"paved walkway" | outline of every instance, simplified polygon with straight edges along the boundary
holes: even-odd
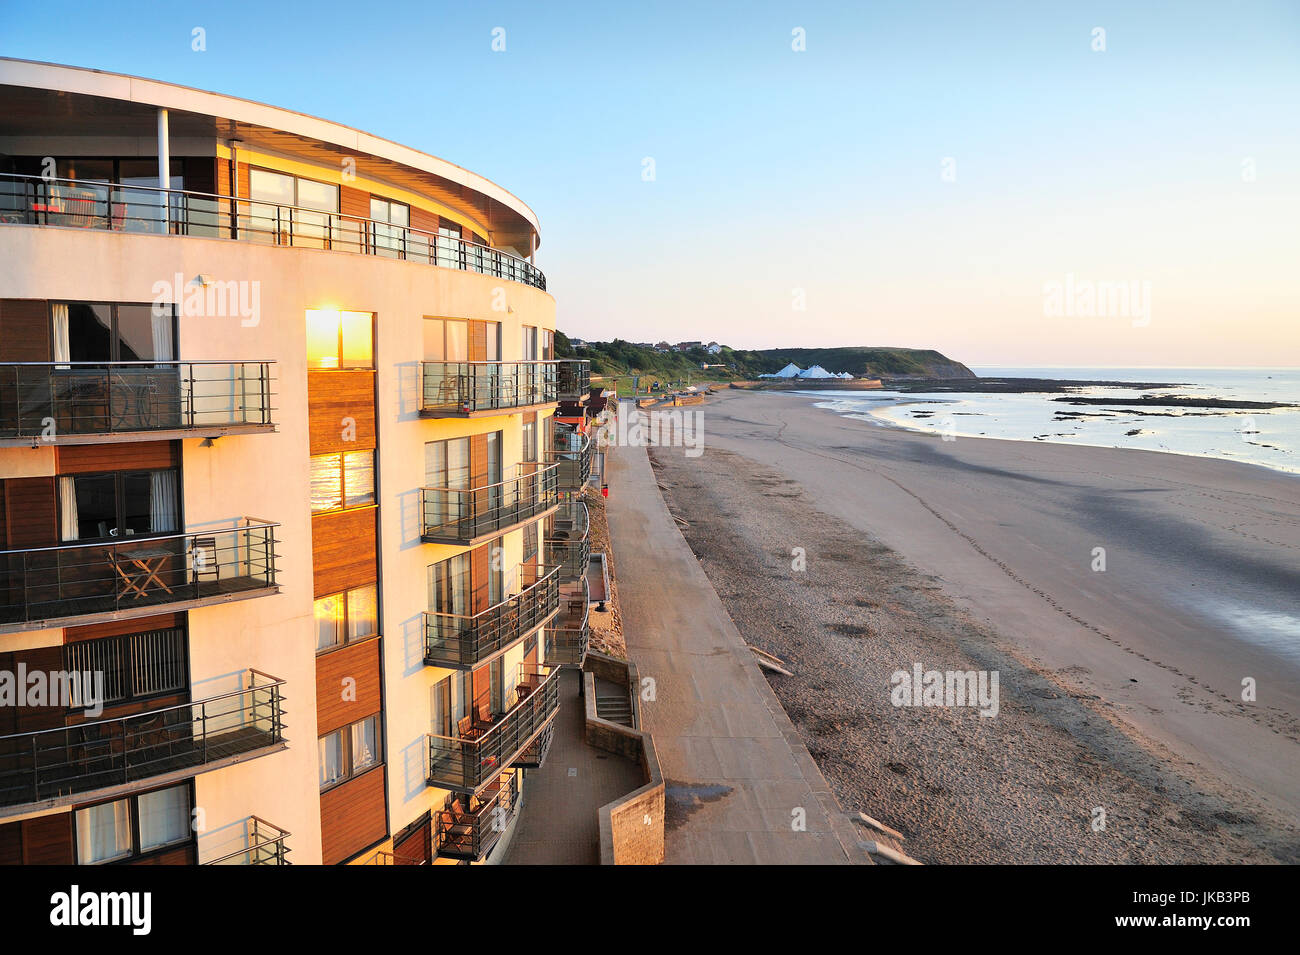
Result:
[[[578,865],[599,865],[598,808],[603,805],[643,785],[641,766],[629,760],[586,745],[584,700],[579,696],[579,673],[567,668],[560,676],[561,707],[557,717],[552,745],[543,767],[527,772],[523,804],[512,839],[501,864]]]
[[[870,862],[866,853],[857,847],[860,836],[837,802],[665,506],[644,449],[623,447],[608,455],[610,495],[608,513],[623,625],[629,653],[644,678],[655,680],[656,700],[641,702],[642,728],[652,732],[667,786],[666,857],[667,863],[776,864],[837,864]],[[807,822],[803,832],[794,827],[800,811]]]

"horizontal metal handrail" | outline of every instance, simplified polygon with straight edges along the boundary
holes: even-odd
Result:
[[[493,484],[468,487],[421,487],[422,537],[427,541],[445,541],[468,542],[489,534],[500,533],[520,523],[537,518],[556,504],[559,470],[556,465],[527,462],[516,467],[518,474]]]
[[[0,552],[0,626],[58,620],[122,612],[203,599],[232,599],[242,593],[252,596],[272,592],[277,585],[276,523],[245,517],[238,522],[190,528],[183,532],[145,533]]]
[[[80,435],[273,426],[273,361],[0,362],[0,438],[57,438],[64,435]]]
[[[123,232],[161,232],[243,240],[251,236],[270,235],[278,246],[322,243],[323,247],[456,268],[516,281],[545,290],[545,275],[526,259],[472,240],[369,218],[246,197],[235,197],[182,189],[3,173],[0,177],[0,223],[42,225],[65,224]],[[19,198],[19,192],[5,185],[21,187],[25,208],[6,201]],[[92,195],[59,195],[63,189],[80,189]],[[259,228],[254,221],[270,223],[273,228]],[[52,208],[56,204],[70,204],[72,208]],[[137,214],[152,209],[157,215]]]
[[[272,864],[289,865],[286,856],[289,851],[284,844],[291,833],[257,816],[248,817],[253,826],[249,838],[250,844],[244,848],[207,861],[203,865],[220,865],[243,856],[248,857],[248,864]],[[265,863],[254,856],[260,856],[265,849],[271,849],[274,863]],[[262,827],[273,831],[275,835],[261,836]]]
[[[428,414],[466,414],[557,403],[559,394],[559,363],[552,361],[502,361],[492,362],[428,361],[421,363],[422,385],[419,409]]]
[[[475,808],[458,813],[446,808],[436,812],[437,852],[448,857],[477,860],[486,855],[497,843],[507,827],[508,820],[513,816],[518,797],[518,782],[516,773],[510,772],[498,778],[499,788]]]
[[[284,681],[249,668],[247,687],[198,700],[156,708],[116,718],[90,721],[0,737],[0,805],[8,806],[39,802],[148,779],[161,774],[195,769],[219,760],[244,756],[283,742]]]
[[[588,580],[584,576],[580,579],[582,595],[582,608],[580,620],[576,624],[562,615],[556,618],[546,627],[544,633],[546,662],[559,666],[581,666],[586,653],[589,642],[590,593]]]
[[[425,611],[425,662],[431,665],[471,667],[517,642],[539,627],[559,609],[559,569],[521,565],[519,569],[520,578],[535,577],[520,592],[476,614],[470,615]]]
[[[137,535],[90,542],[56,545],[0,551],[0,558],[21,554],[48,551],[107,547],[116,545],[137,546],[142,543],[193,537],[209,536],[213,534],[232,533],[254,529],[281,527],[280,522],[273,522],[250,518],[241,518],[237,520],[249,522],[227,527],[202,528],[178,533]]]
[[[546,458],[560,468],[557,478],[559,490],[574,493],[580,492],[586,485],[590,477],[592,465],[592,454],[593,446],[590,435],[581,434],[582,442],[578,448],[560,448],[547,452]]]
[[[540,665],[520,665],[521,683],[531,687],[531,691],[523,695],[481,735],[470,737],[429,734],[429,784],[477,792],[494,773],[499,773],[549,724],[559,709],[559,667]]]

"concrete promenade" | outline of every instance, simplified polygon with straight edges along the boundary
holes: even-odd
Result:
[[[654,684],[655,700],[641,702],[642,728],[653,733],[667,787],[666,862],[681,864],[869,864],[870,858],[857,844],[862,835],[842,810],[663,503],[644,448],[620,447],[608,454],[608,514],[623,626],[630,657]]]

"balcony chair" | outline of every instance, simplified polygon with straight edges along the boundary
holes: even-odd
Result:
[[[220,583],[220,565],[218,561],[215,537],[196,537],[190,549],[190,565],[193,571],[195,589],[197,590],[201,582],[199,577],[204,574],[214,575],[218,590]]]

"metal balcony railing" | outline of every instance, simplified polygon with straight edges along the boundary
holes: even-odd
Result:
[[[469,488],[421,488],[423,524],[422,537],[423,542],[467,545],[487,537],[496,536],[523,523],[538,519],[557,504],[557,466],[525,462],[514,469],[516,475],[495,484]]]
[[[474,800],[474,808],[462,809],[458,798],[450,808],[435,812],[436,848],[439,856],[468,861],[478,861],[484,858],[498,842],[509,826],[518,804],[518,786],[517,773],[502,773],[488,790],[484,791]]]
[[[245,847],[214,859],[207,861],[204,865],[290,865],[287,855],[289,851],[285,841],[292,834],[256,816],[249,816],[245,823]]]
[[[231,525],[192,530],[182,534],[134,535],[50,547],[0,551],[0,633],[102,614],[128,614],[136,616],[168,604],[223,601],[272,593],[277,586],[275,523],[245,517]]]
[[[517,574],[520,592],[477,614],[467,615],[429,611],[425,613],[425,664],[436,666],[470,669],[512,645],[540,627],[559,611],[559,568],[520,565]]]
[[[22,175],[0,173],[0,223],[59,226],[120,232],[226,238],[288,246],[347,251],[480,273],[546,290],[546,276],[531,263],[512,254],[455,236],[430,232],[376,220],[290,205],[185,190]]]
[[[547,461],[557,467],[557,490],[561,493],[577,494],[581,492],[590,478],[592,465],[593,447],[590,437],[584,434],[575,434],[573,439],[577,446],[561,447],[546,454]]]
[[[561,596],[561,612],[544,631],[545,662],[557,666],[583,666],[589,643],[589,585],[584,575],[577,584],[568,584]]]
[[[471,793],[477,792],[512,763],[515,759],[551,722],[559,708],[559,667],[520,665],[520,682],[513,693],[514,701],[505,712],[485,722],[476,715],[464,718],[453,736],[429,735],[429,785]]]
[[[534,769],[541,768],[552,744],[555,726],[553,721],[526,746],[519,753],[511,762],[510,767],[514,769]]]
[[[501,412],[524,407],[554,405],[559,399],[559,385],[564,377],[563,368],[572,363],[561,361],[529,361],[525,362],[423,362],[420,414],[425,417],[463,417]]]
[[[218,432],[234,428],[272,428],[272,362],[175,362],[49,363],[0,363],[0,439],[56,440],[68,436],[193,430]]]
[[[561,503],[552,518],[546,541],[546,563],[559,567],[561,580],[572,581],[585,576],[590,549],[590,521],[587,505],[580,501]]]
[[[590,360],[572,359],[558,362],[559,367],[558,388],[558,399],[573,402],[579,401],[590,393]]]
[[[249,668],[244,688],[198,701],[151,710],[129,716],[0,737],[0,806],[8,807],[60,799],[179,772],[194,776],[215,762],[262,754],[256,751],[279,745],[284,740],[284,681]]]

